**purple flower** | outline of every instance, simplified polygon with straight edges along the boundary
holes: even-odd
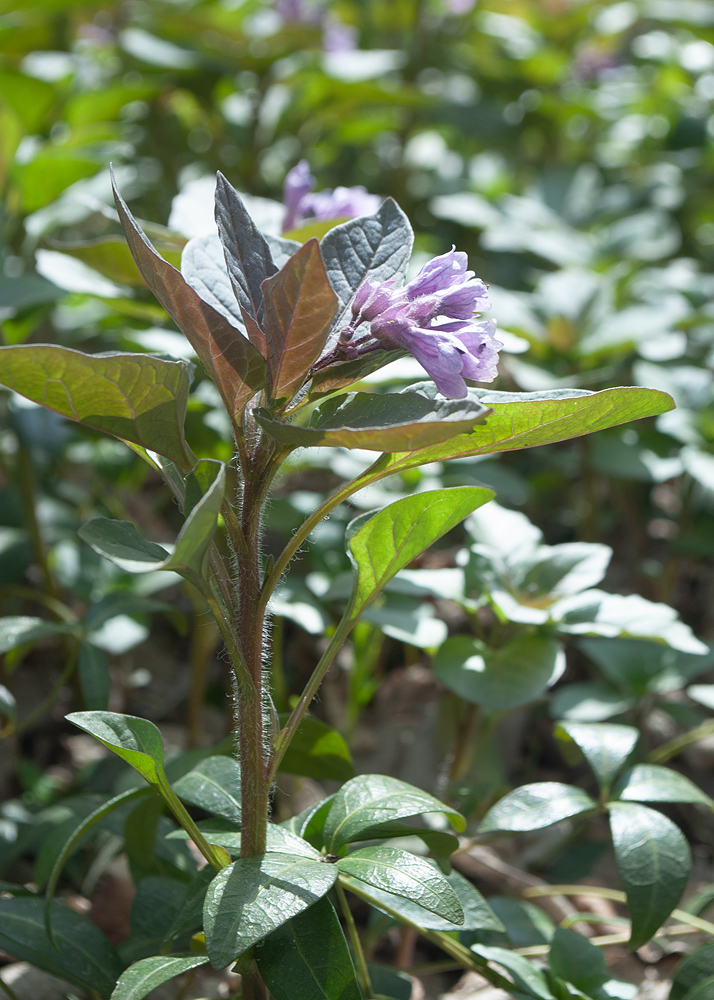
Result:
[[[465,14],[470,12],[476,5],[476,0],[444,0],[444,5],[450,13],[457,14]]]
[[[368,339],[349,345],[360,323],[370,322],[370,335],[378,345],[388,349],[403,348],[410,352],[426,370],[444,397],[461,398],[467,394],[466,378],[484,382],[493,380],[497,374],[498,352],[502,345],[495,338],[495,320],[478,321],[475,313],[492,308],[485,284],[467,269],[467,255],[454,249],[425,263],[415,278],[402,288],[395,288],[393,281],[381,283],[368,279],[357,290],[352,305],[353,321],[341,332],[341,343],[357,354],[360,346],[369,351]]]
[[[340,218],[354,218],[361,215],[372,214],[378,209],[380,202],[379,196],[370,194],[363,186],[347,187],[338,187],[334,190],[328,189],[316,193],[312,193],[315,182],[306,160],[301,160],[286,176],[283,199],[286,207],[286,213],[283,225],[283,232],[289,231],[307,221],[324,221]]]

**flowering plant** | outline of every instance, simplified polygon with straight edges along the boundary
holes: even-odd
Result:
[[[315,977],[330,952],[330,984],[321,995],[349,1000],[374,996],[368,968],[345,896],[346,890],[428,937],[453,959],[508,990],[513,984],[491,966],[497,949],[466,947],[455,932],[498,929],[501,924],[474,887],[450,872],[448,858],[466,821],[453,807],[406,783],[376,774],[352,777],[335,795],[282,824],[271,820],[271,797],[276,777],[329,667],[362,614],[400,570],[494,495],[488,488],[466,486],[415,493],[350,522],[345,544],[353,569],[352,594],[321,658],[290,714],[278,720],[270,698],[269,602],[291,561],[317,525],[359,489],[425,464],[549,443],[669,409],[672,401],[662,392],[637,388],[528,394],[500,393],[469,387],[466,382],[494,379],[498,350],[493,321],[475,318],[490,305],[484,284],[467,269],[467,256],[453,249],[430,261],[404,285],[413,239],[408,219],[390,198],[374,212],[335,226],[318,242],[266,237],[258,230],[234,188],[219,174],[216,192],[217,237],[197,237],[184,249],[181,273],[157,254],[115,189],[117,211],[134,260],[152,292],[189,341],[221,396],[236,442],[231,466],[196,456],[184,432],[190,377],[188,363],[140,354],[89,355],[53,344],[12,346],[0,349],[2,383],[57,412],[127,442],[161,475],[186,518],[172,551],[142,537],[133,523],[97,518],[80,529],[83,540],[126,572],[178,572],[200,593],[220,629],[235,678],[235,738],[238,760],[216,753],[175,781],[166,776],[160,732],[147,720],[105,711],[76,712],[67,718],[132,765],[149,787],[125,791],[85,818],[66,840],[48,883],[47,924],[52,927],[52,896],[64,862],[85,832],[103,816],[139,797],[156,795],[178,824],[174,834],[192,840],[208,866],[194,873],[181,914],[154,955],[144,956],[121,972],[113,997],[137,1000],[166,979],[209,962],[218,969],[238,962],[244,1000],[315,995]],[[282,552],[265,559],[262,547],[264,510],[271,486],[289,453],[310,445],[374,451],[376,460],[362,474],[338,487],[300,526]],[[363,376],[404,351],[412,352],[434,379],[399,392],[373,393],[359,388]],[[291,180],[288,206],[294,218],[321,211],[302,164]],[[432,861],[389,844],[406,831],[422,839]],[[439,813],[446,829],[404,825],[404,819]],[[354,953],[354,966],[332,900],[341,906]],[[215,818],[198,823],[186,806],[199,807]],[[28,900],[9,901],[20,915]],[[329,197],[344,205],[339,188]]]

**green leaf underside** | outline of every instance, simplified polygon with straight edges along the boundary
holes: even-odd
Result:
[[[613,797],[625,801],[654,802],[698,803],[714,808],[714,801],[688,778],[676,771],[658,765],[640,764],[629,769],[622,774],[613,789]]]
[[[714,995],[714,942],[707,942],[685,957],[677,968],[673,977],[671,989],[668,1000],[684,1000],[685,997],[694,999],[696,990],[696,1000],[707,1000]]]
[[[338,918],[329,899],[323,898],[312,905],[308,910],[286,922],[258,945],[255,952],[258,968],[275,1000],[362,1000],[348,947]]]
[[[0,619],[0,655],[20,646],[54,636],[70,634],[75,631],[76,627],[66,623],[56,622],[48,622],[40,618],[29,616],[9,616]]]
[[[317,240],[311,239],[294,254],[277,274],[267,278],[262,285],[264,301],[264,324],[271,398],[278,400],[290,399],[301,386],[310,368],[318,359],[326,342],[338,305],[336,297],[328,281]]]
[[[618,869],[627,898],[632,925],[629,947],[633,950],[641,946],[655,934],[679,902],[687,882],[691,866],[691,852],[684,836],[677,826],[661,813],[641,805],[613,801],[609,806],[610,824]]]
[[[412,451],[446,441],[456,434],[467,431],[488,412],[487,408],[469,399],[461,400],[431,399],[417,392],[375,394],[358,392],[340,395],[325,402],[312,415],[309,427],[285,424],[273,419],[267,411],[259,411],[257,418],[263,427],[280,442],[298,447],[319,446],[358,448],[383,452],[399,452]]]
[[[267,829],[267,845],[269,853],[291,854],[319,861],[320,853],[306,841],[286,828],[269,823]],[[209,842],[224,848],[232,854],[239,855],[241,847],[241,833],[234,825],[223,819],[211,819],[198,822],[197,826]],[[172,832],[166,839],[189,840],[189,836],[182,828]]]
[[[406,497],[374,513],[365,514],[351,522],[347,529],[348,552],[355,571],[355,580],[349,614],[355,619],[395,574],[476,509],[493,498],[492,490],[475,487],[455,487],[450,489],[431,491]]]
[[[409,898],[399,897],[392,893],[383,891],[372,885],[355,881],[355,886],[349,885],[349,877],[342,874],[341,878],[349,888],[358,887],[362,899],[369,895],[370,901],[377,908],[396,911],[401,919],[424,929],[447,932],[456,932],[474,930],[489,930],[503,932],[503,925],[481,894],[468,879],[455,871],[444,877],[457,896],[464,915],[463,923],[454,923],[418,905]]]
[[[561,722],[558,726],[581,750],[594,772],[601,786],[608,788],[634,749],[639,737],[638,731],[635,727],[608,723],[591,723]]]
[[[181,274],[202,299],[219,313],[233,326],[245,335],[245,326],[227,269],[223,248],[217,234],[194,237],[188,242],[181,255]]]
[[[345,784],[334,797],[325,821],[324,830],[325,845],[332,854],[345,844],[360,839],[363,832],[381,823],[429,813],[442,813],[447,817],[453,827],[461,832],[465,826],[465,820],[458,812],[445,805],[433,796],[398,779],[382,775],[360,775]]]
[[[488,811],[479,828],[479,833],[506,832],[527,832],[545,827],[596,808],[596,803],[587,793],[577,787],[555,782],[540,782],[522,786],[509,793],[501,799]]]
[[[334,865],[289,854],[269,853],[238,860],[221,871],[209,886],[204,906],[204,926],[208,955],[214,968],[223,969],[253,945],[326,894],[335,882],[338,873]]]
[[[182,800],[227,820],[239,823],[241,816],[241,798],[240,767],[236,761],[226,756],[219,755],[207,758],[173,784],[174,791]]]
[[[128,572],[141,573],[163,570],[174,571],[190,578],[202,577],[208,550],[217,526],[220,509],[225,489],[225,466],[221,463],[207,459],[201,459],[196,467],[209,471],[214,478],[203,498],[194,506],[177,539],[173,553],[169,553],[159,545],[143,538],[132,523],[101,518],[94,519],[81,527],[78,532],[79,536],[100,554]]]
[[[189,388],[188,366],[185,362],[162,360],[143,354],[88,355],[66,347],[38,344],[0,347],[0,383],[28,398],[72,420],[151,450],[183,464],[191,460],[183,432]]]
[[[192,954],[190,955],[159,955],[140,960],[129,967],[122,973],[111,996],[111,1000],[140,1000],[161,984],[173,978],[208,962],[208,955]]]
[[[460,435],[442,444],[423,448],[415,453],[393,455],[383,471],[383,476],[432,462],[509,451],[562,441],[633,420],[656,415],[672,409],[674,404],[670,396],[660,391],[636,387],[619,387],[592,393],[576,390],[557,390],[551,393],[496,393],[485,390],[469,390],[469,397],[490,408],[492,412],[469,433]],[[417,389],[422,393],[428,390],[420,384]]]
[[[158,786],[163,775],[163,744],[160,732],[156,726],[148,720],[142,718],[110,712],[93,711],[71,713],[66,716],[67,720],[99,740],[105,746],[126,761],[136,770],[153,786]]]
[[[515,995],[542,998],[542,1000],[554,1000],[553,994],[549,988],[543,971],[539,970],[523,956],[501,947],[476,944],[471,946],[471,950],[477,955],[506,969],[518,990]]]
[[[524,635],[517,637],[498,649],[492,649],[477,640],[463,635],[452,637],[443,644],[434,658],[432,666],[434,673],[445,686],[465,700],[492,710],[505,710],[525,704],[540,696],[562,671],[562,651],[559,643],[544,635]]]
[[[387,198],[374,215],[354,219],[333,228],[323,238],[320,245],[328,277],[339,301],[340,310],[336,329],[348,322],[348,307],[353,296],[363,281],[369,278],[382,282],[405,274],[411,255],[414,238],[410,224],[405,214],[393,199]]]
[[[383,891],[409,899],[420,907],[438,915],[454,924],[463,925],[464,913],[457,896],[445,877],[424,859],[404,851],[383,845],[359,849],[335,863],[341,872]]]
[[[320,780],[347,781],[356,774],[349,749],[343,738],[337,731],[320,720],[307,716],[302,722],[297,732],[290,743],[279,768],[280,772],[301,775]],[[279,726],[284,728],[289,717],[288,712],[279,716]]]
[[[20,961],[25,961],[84,990],[95,990],[103,997],[109,996],[124,966],[116,951],[102,932],[84,916],[58,904],[53,905],[52,920],[57,948],[49,941],[44,924],[44,905],[42,900],[30,898],[0,899],[0,947]]]
[[[247,338],[237,335],[235,327],[209,304],[204,302],[178,271],[165,261],[154,249],[136,222],[118,191],[112,174],[115,202],[124,233],[137,266],[150,289],[189,341],[219,389],[230,415],[235,418],[240,414],[250,398],[265,385],[265,363],[261,354]]]

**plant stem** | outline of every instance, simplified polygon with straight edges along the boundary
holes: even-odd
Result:
[[[647,762],[660,764],[669,760],[677,755],[688,746],[714,734],[714,720],[708,720],[692,730],[665,743],[651,752],[647,758]]]
[[[269,780],[272,784],[284,754],[307,711],[327,671],[356,621],[346,615],[340,622],[328,646],[316,667],[297,704],[293,710],[284,729],[279,734],[276,740],[269,772]]]
[[[186,809],[167,781],[160,781],[158,790],[179,823],[188,834],[211,866],[219,873],[225,866],[221,858],[207,841]]]
[[[370,976],[361,942],[351,910],[343,889],[338,880],[335,884],[335,889],[345,920],[352,945],[356,963],[356,973],[358,982],[366,1000],[371,1000],[374,995]]]

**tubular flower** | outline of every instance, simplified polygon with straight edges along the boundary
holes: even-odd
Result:
[[[467,269],[467,254],[452,250],[426,263],[416,277],[402,288],[395,288],[393,281],[379,283],[369,279],[358,288],[352,306],[353,320],[341,333],[341,342],[347,346],[361,323],[369,321],[371,337],[382,347],[389,349],[402,348],[410,352],[425,369],[443,395],[449,398],[462,398],[468,393],[465,378],[483,382],[493,381],[497,373],[498,353],[502,345],[495,337],[496,324],[494,320],[477,321],[477,313],[491,308],[485,284]]]
[[[334,188],[312,193],[315,182],[306,160],[302,160],[287,174],[284,186],[283,200],[286,207],[286,213],[283,224],[283,232],[289,231],[307,221],[324,221],[340,218],[354,218],[361,215],[372,214],[378,209],[380,202],[379,197],[371,194],[362,186]]]

